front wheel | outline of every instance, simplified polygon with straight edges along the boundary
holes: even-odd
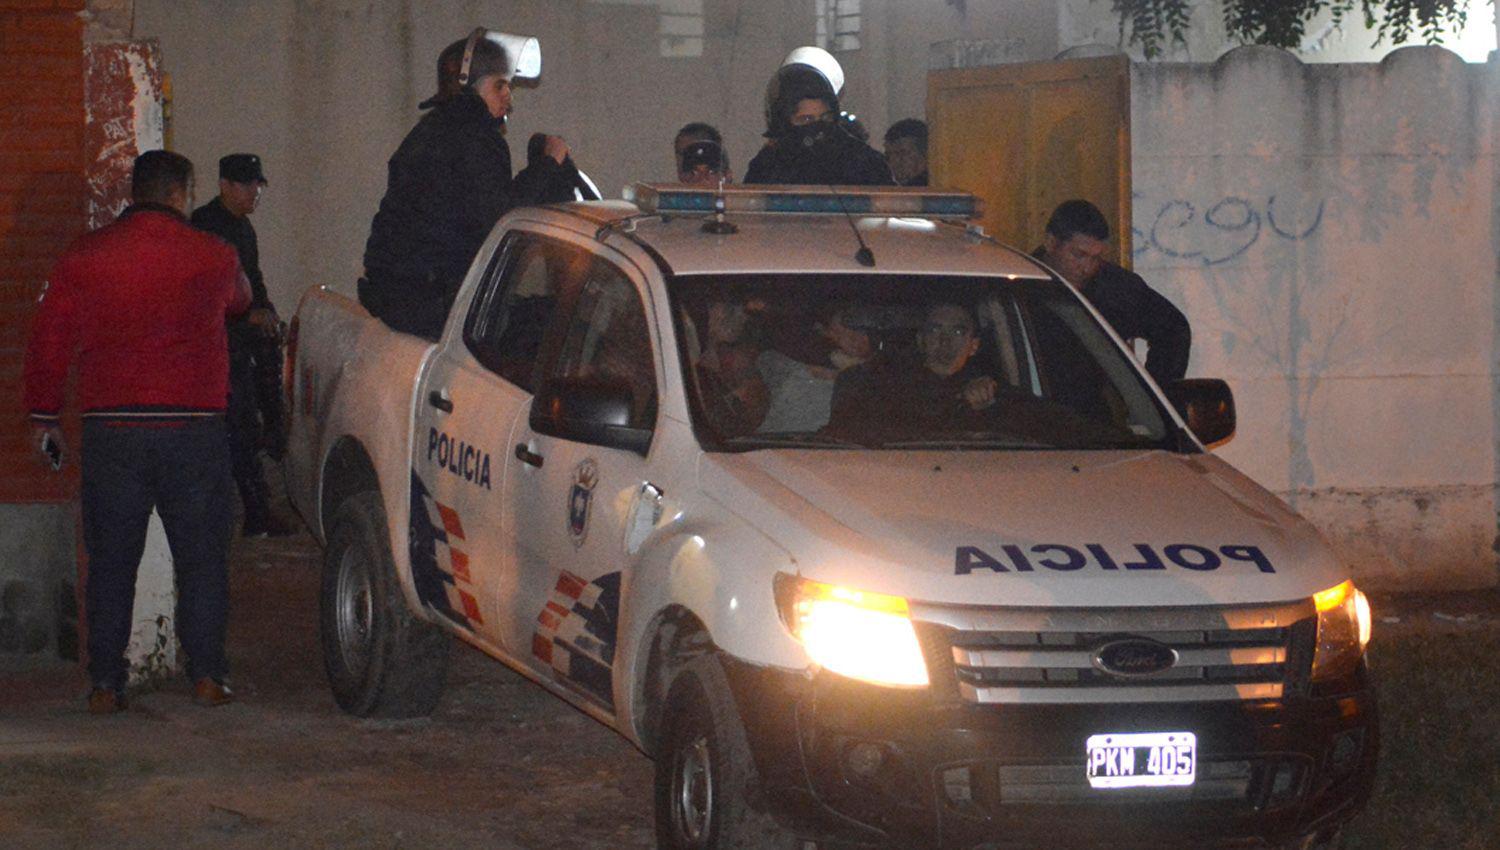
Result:
[[[320,600],[320,631],[326,672],[336,701],[345,712],[362,717],[407,718],[430,715],[440,698],[445,681],[451,640],[440,628],[412,616],[399,585],[391,555],[384,509],[378,492],[361,492],[344,501],[337,512],[324,558]]]
[[[681,670],[670,689],[655,758],[655,813],[658,847],[674,850],[734,850],[754,848],[784,848],[798,850],[804,845],[767,814],[753,810],[748,803],[757,781],[752,754],[721,662],[712,655],[696,658]]]

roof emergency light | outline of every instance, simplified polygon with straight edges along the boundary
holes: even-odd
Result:
[[[659,184],[637,183],[625,188],[624,197],[648,214],[737,213],[818,214],[972,219],[982,215],[981,201],[970,193],[927,189],[920,187],[870,187],[866,186],[832,187],[798,185],[726,186],[721,189],[692,187],[680,184]]]

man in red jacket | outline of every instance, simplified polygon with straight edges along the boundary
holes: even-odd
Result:
[[[82,510],[89,569],[86,590],[91,713],[110,714],[125,708],[126,660],[137,572],[153,507],[160,514],[172,553],[178,598],[176,631],[187,655],[195,702],[212,707],[232,701],[224,649],[228,605],[227,552],[232,516],[228,449],[224,418],[229,385],[225,318],[247,309],[251,294],[233,247],[189,225],[193,164],[180,154],[152,150],[135,159],[132,177],[132,203],[114,223],[79,238],[57,262],[36,314],[23,369],[24,395],[38,443],[56,467],[64,460],[58,422],[67,374],[76,353],[78,364],[77,395],[84,419],[82,454]]]

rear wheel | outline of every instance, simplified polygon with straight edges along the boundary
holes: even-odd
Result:
[[[803,844],[768,815],[752,809],[748,802],[757,782],[753,759],[741,719],[720,660],[707,654],[688,663],[677,676],[669,692],[655,759],[655,810],[658,847],[678,850],[727,850],[741,848],[801,848]]]
[[[440,628],[412,616],[395,575],[383,505],[377,492],[361,492],[345,500],[337,511],[324,557],[320,603],[320,631],[326,672],[336,701],[344,711],[360,717],[408,718],[430,714],[440,698],[445,680],[451,640]]]

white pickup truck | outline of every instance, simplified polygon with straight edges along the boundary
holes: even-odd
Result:
[[[339,706],[361,717],[430,713],[439,699],[452,635],[476,646],[626,737],[656,760],[656,824],[661,847],[1328,847],[1369,796],[1378,746],[1375,705],[1364,658],[1370,608],[1316,530],[1205,448],[1233,435],[1233,398],[1223,381],[1189,380],[1159,389],[1075,291],[1038,262],[964,225],[972,197],[915,190],[637,187],[630,201],[520,209],[503,218],[478,254],[437,343],[390,331],[350,299],[316,287],[301,300],[287,361],[292,423],[287,469],[294,504],[326,547],[321,612],[326,669]]]

